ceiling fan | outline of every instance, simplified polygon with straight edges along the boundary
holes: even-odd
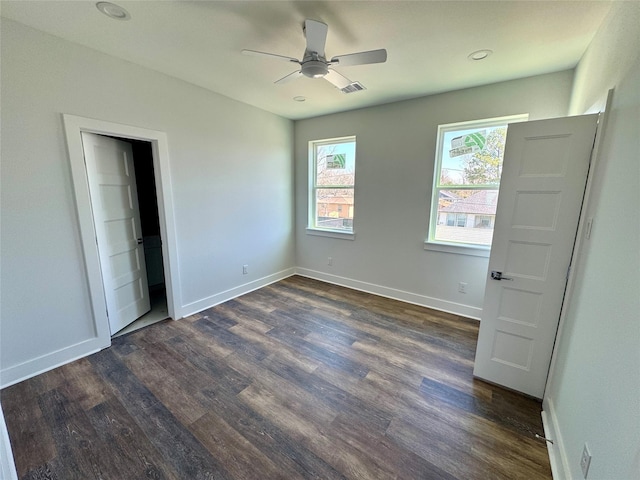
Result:
[[[323,78],[331,83],[339,89],[343,89],[354,83],[331,67],[335,65],[344,66],[349,66],[378,63],[384,63],[388,57],[385,49],[381,49],[348,54],[333,57],[328,61],[325,54],[325,48],[328,26],[318,21],[307,19],[303,29],[306,39],[306,47],[301,61],[292,57],[251,50],[242,50],[243,54],[275,58],[300,65],[300,69],[289,74],[274,83],[279,84],[287,83],[303,76],[311,78]]]

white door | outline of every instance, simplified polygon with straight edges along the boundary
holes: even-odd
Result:
[[[513,124],[509,125],[506,143],[502,176],[474,369],[475,376],[540,399],[543,395],[565,290],[568,271],[575,239],[597,124],[597,114]]]
[[[92,207],[110,329],[112,335],[150,310],[150,306],[138,201],[131,145],[111,138],[84,132],[82,138]]]

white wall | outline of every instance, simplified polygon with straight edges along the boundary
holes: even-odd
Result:
[[[302,273],[358,288],[473,317],[480,317],[488,262],[487,258],[423,250],[428,225],[437,129],[442,124],[524,113],[529,113],[531,120],[567,115],[573,72],[566,71],[453,92],[402,102],[299,121],[295,125],[296,203],[296,264]],[[304,230],[307,224],[308,166],[308,141],[315,140],[356,134],[357,144],[354,241],[308,235]],[[458,282],[467,282],[467,294],[458,293]],[[333,257],[333,266],[326,265],[328,256]]]
[[[583,479],[579,461],[584,443],[588,443],[592,456],[588,479],[640,479],[640,215],[640,57],[640,2],[620,2],[615,5],[577,68],[575,89],[572,102],[575,108],[587,110],[596,103],[604,104],[608,88],[615,88],[613,102],[586,214],[594,219],[591,237],[585,241],[576,268],[577,279],[559,340],[555,364],[545,397],[544,407],[554,429],[559,478]]]
[[[607,91],[619,83],[629,67],[637,59],[639,35],[637,23],[638,15],[638,0],[626,2],[618,0],[614,2],[611,10],[599,28],[598,33],[577,66],[570,104],[569,115],[576,115],[601,112],[605,107]]]
[[[261,279],[291,273],[294,263],[292,149],[293,122],[161,74],[97,52],[3,19],[1,33],[2,156],[1,175],[2,242],[1,247],[1,384],[13,383],[16,371],[33,374],[50,366],[50,359],[94,336],[69,163],[64,139],[61,113],[65,113],[167,132],[177,235],[182,312],[208,307],[231,291],[236,294],[260,284]],[[242,264],[249,264],[249,275],[242,276]]]
[[[5,480],[16,480],[18,479],[13,458],[12,450],[10,441],[2,409],[0,404],[0,479]]]

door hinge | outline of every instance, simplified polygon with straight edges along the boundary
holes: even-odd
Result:
[[[571,268],[571,266],[569,266],[567,270],[566,277],[567,282],[569,279]]]

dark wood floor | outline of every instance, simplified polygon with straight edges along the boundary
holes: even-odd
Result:
[[[113,347],[3,390],[2,401],[20,479],[296,479],[551,479],[546,446],[532,434],[541,432],[540,403],[473,379],[472,370],[478,327],[478,322],[295,276],[178,322],[167,321],[113,340]]]

